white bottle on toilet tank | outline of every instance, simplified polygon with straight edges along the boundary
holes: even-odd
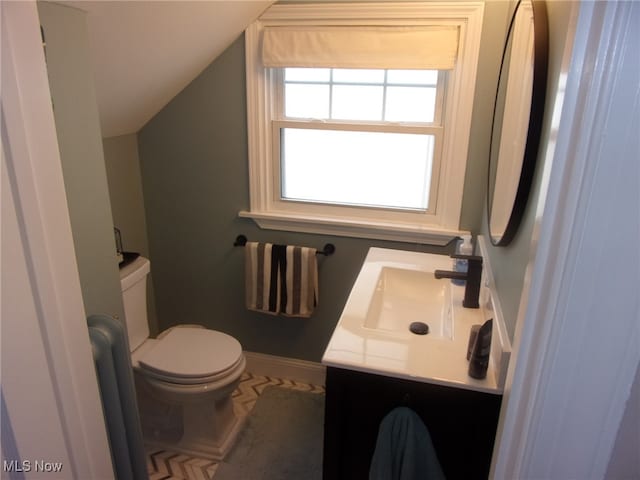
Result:
[[[473,255],[473,246],[471,242],[471,235],[467,234],[468,235],[462,235],[462,240],[458,242],[458,245],[456,251],[457,254],[468,255]],[[453,264],[454,271],[466,273],[468,270],[468,261],[465,259],[454,259],[454,266]],[[452,283],[458,285],[465,285],[465,280],[452,279]]]

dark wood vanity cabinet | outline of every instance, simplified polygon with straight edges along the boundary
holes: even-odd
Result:
[[[408,406],[420,416],[430,433],[436,453],[447,480],[467,480],[488,478],[495,436],[502,396],[474,391],[328,367],[327,371],[326,386],[323,480],[368,480],[369,467],[374,452],[380,421],[397,406]]]

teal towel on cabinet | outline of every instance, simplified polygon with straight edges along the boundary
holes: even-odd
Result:
[[[441,480],[445,478],[435,452],[428,430],[418,415],[412,410],[406,407],[397,407],[384,417],[380,425],[375,451],[370,467],[369,480]]]

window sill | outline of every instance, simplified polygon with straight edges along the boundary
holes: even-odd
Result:
[[[277,230],[362,238],[432,245],[437,246],[446,246],[452,239],[470,232],[460,230],[441,228],[434,226],[419,226],[414,224],[368,221],[330,217],[315,217],[297,214],[283,213],[239,211],[239,217],[253,219],[260,228],[270,230]]]

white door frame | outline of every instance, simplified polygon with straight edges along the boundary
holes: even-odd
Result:
[[[633,2],[581,2],[566,82],[561,78],[559,94],[565,96],[559,121],[554,118],[549,149],[550,170],[544,172],[542,199],[537,219],[539,223],[532,246],[535,256],[528,268],[514,344],[514,361],[508,376],[492,477],[499,479],[533,479],[604,478],[640,359],[640,311],[639,307],[640,263],[640,66],[638,59],[640,4]]]
[[[43,477],[35,462],[62,462],[62,472],[50,478],[105,479],[114,477],[79,282],[43,50],[40,38],[40,25],[35,2],[1,2],[2,26],[2,204],[2,330],[2,457],[13,466],[5,467],[21,478]]]

